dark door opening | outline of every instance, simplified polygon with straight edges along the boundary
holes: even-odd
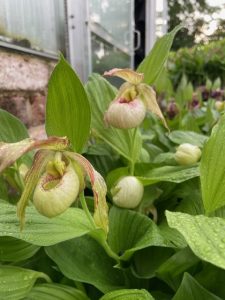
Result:
[[[134,59],[134,64],[135,70],[144,58],[145,56],[145,35],[146,15],[146,1],[144,0],[135,0],[135,30],[139,31],[140,39],[140,45],[136,50],[135,48]],[[134,45],[137,45],[138,41],[137,42],[138,37],[136,33],[134,36]]]

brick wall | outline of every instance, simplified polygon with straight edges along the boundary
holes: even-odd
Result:
[[[30,55],[10,51],[10,52],[0,48],[0,108],[4,109],[16,116],[33,132],[36,126],[40,127],[44,123],[45,105],[48,80],[56,62],[54,61],[40,58]]]

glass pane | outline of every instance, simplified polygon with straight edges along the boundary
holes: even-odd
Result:
[[[92,34],[91,44],[92,50],[92,66],[93,72],[97,73],[102,74],[106,71],[116,67],[121,68],[125,68],[130,66],[130,55],[127,54],[121,51],[114,46],[105,42],[105,41],[94,34]],[[115,78],[110,78],[111,83],[117,85],[122,82],[120,81],[122,80],[118,80]]]
[[[64,23],[65,18],[64,11],[64,0],[59,0],[0,0],[0,40],[1,40],[20,46],[50,53],[55,54],[60,50],[64,51]]]
[[[159,37],[163,36],[167,31],[167,5],[165,1],[166,0],[158,0],[156,3],[156,36]]]
[[[117,0],[90,0],[89,3],[90,18],[91,22],[95,29],[95,33],[97,31],[101,32],[101,36],[104,37],[104,35],[112,38],[112,44],[116,45],[120,45],[121,47],[125,47],[132,51],[132,39],[131,37],[133,25],[132,9],[132,5],[133,1],[131,0],[123,0],[125,1]]]

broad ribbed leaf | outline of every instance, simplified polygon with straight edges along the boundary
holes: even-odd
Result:
[[[178,230],[184,237],[190,247],[195,254],[197,256],[201,259],[211,263],[221,268],[225,269],[225,219],[214,217],[210,218],[202,215],[195,216],[187,215],[189,214],[171,212],[167,211],[166,213],[167,219],[169,226]]]
[[[201,191],[199,188],[199,182],[200,184],[199,178],[194,178],[194,179],[186,181],[180,184],[179,185],[175,190],[173,194],[173,197],[177,199],[182,199],[182,201],[180,201],[178,205],[176,205],[175,211],[180,212],[186,213],[192,215],[197,215],[204,214],[204,210],[202,202]]]
[[[115,207],[112,207],[110,211],[109,218],[109,233],[108,238],[109,244],[113,251],[120,256],[122,260],[128,260],[132,255],[135,251],[151,246],[168,246],[168,244],[161,234],[155,223],[148,217],[131,210],[123,209]]]
[[[172,132],[168,136],[170,140],[176,144],[190,143],[199,147],[202,147],[206,141],[207,141],[208,137],[202,134],[197,133],[192,131],[188,131],[176,130]]]
[[[106,181],[108,189],[109,191],[113,186],[120,178],[125,176],[129,176],[129,171],[128,167],[120,167],[122,168],[118,168],[111,171],[107,176]]]
[[[211,300],[223,300],[220,298],[208,291],[204,288],[192,277],[187,273],[185,273],[181,284],[175,295],[172,299],[173,300],[185,300],[183,299],[196,300],[204,299]]]
[[[0,109],[0,141],[11,143],[13,142],[17,142],[21,140],[25,139],[29,137],[27,130],[23,123],[18,119],[6,111]]]
[[[121,289],[123,290],[113,291],[108,293],[99,299],[102,300],[154,300],[154,299],[146,290],[130,289]]]
[[[15,300],[24,299],[24,297],[28,294],[35,282],[38,278],[42,278],[48,281],[50,281],[49,277],[43,273],[17,267],[9,266],[1,266],[0,269],[0,299],[9,300]]]
[[[211,212],[225,205],[225,187],[224,183],[225,179],[225,138],[225,115],[223,115],[220,120],[218,124],[214,128],[210,137],[203,150],[201,162],[200,167],[200,177],[201,181],[203,202],[206,212]]]
[[[47,284],[40,284],[33,287],[29,294],[23,299],[26,300],[89,300],[89,298],[81,291],[77,289],[70,286],[63,285],[54,283],[49,283],[51,284],[45,283]]]
[[[48,87],[48,92],[46,108],[46,131],[49,136],[67,136],[71,142],[73,150],[80,153],[89,136],[91,115],[89,103],[84,88],[77,75],[63,57],[61,56],[59,62],[55,68],[51,76]]]
[[[149,84],[153,84],[157,78],[161,71],[168,57],[171,46],[172,46],[173,40],[176,34],[176,33],[183,27],[179,25],[174,28],[170,33],[168,33],[156,41],[156,42],[153,48],[148,55],[142,62],[139,66],[137,70],[137,72],[144,73],[144,82],[148,83]]]
[[[199,272],[195,275],[195,279],[205,288],[223,299],[225,295],[225,287],[224,282],[225,274],[225,270],[221,269],[207,263],[203,265],[203,267],[200,272]]]
[[[188,246],[180,251],[178,251],[160,266],[157,271],[157,277],[158,277],[166,282],[173,290],[177,290],[181,282],[182,278],[184,272],[189,270],[190,268],[194,266],[199,262],[199,258],[193,254],[193,253]]]
[[[181,233],[180,234],[177,230],[170,227],[168,225],[165,219],[159,226],[160,231],[163,237],[169,241],[171,245],[171,247],[178,248],[182,248],[180,249],[187,247],[187,244],[184,238]]]
[[[46,248],[46,251],[52,260],[54,260],[63,274],[70,279],[77,281],[88,283],[93,285],[100,290],[105,293],[116,289],[120,289],[124,287],[124,282],[123,273],[121,270],[114,268],[115,261],[109,257],[101,246],[94,240],[88,236],[83,236],[83,237],[74,239],[69,241],[65,242]]]
[[[50,219],[39,214],[34,207],[27,207],[26,214],[26,225],[23,231],[20,231],[19,222],[18,218],[16,214],[16,206],[8,204],[8,203],[0,200],[0,236],[10,236],[19,239],[23,240],[32,244],[40,246],[44,246],[51,245],[56,243],[84,235],[91,231],[93,229],[90,224],[83,210],[76,208],[70,208],[65,212],[59,216]]]
[[[111,127],[107,128],[104,122],[104,114],[108,108],[111,101],[115,98],[117,90],[108,82],[101,76],[97,74],[93,74],[90,78],[86,86],[86,89],[90,103],[92,115],[92,122],[91,124],[92,134],[105,142],[109,145],[118,153],[130,161],[135,162],[139,156],[141,148],[142,141],[139,132],[134,136],[134,129],[129,130],[117,129]]]
[[[143,249],[136,252],[133,257],[132,262],[132,271],[135,275],[136,277],[141,278],[152,278],[156,276],[156,271],[168,258],[174,254],[174,249],[170,248],[160,247],[149,247],[144,249]]]
[[[148,185],[163,181],[179,183],[190,179],[199,176],[199,168],[197,165],[191,166],[166,166],[154,168],[152,168],[152,165],[147,163],[143,163],[139,164],[136,164],[135,170],[135,174],[144,185]]]
[[[28,243],[11,237],[0,237],[0,261],[12,262],[16,262],[25,260],[31,257],[38,251],[40,247]]]

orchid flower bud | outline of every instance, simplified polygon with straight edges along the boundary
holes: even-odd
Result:
[[[179,113],[179,109],[175,101],[170,101],[172,102],[168,103],[166,110],[167,117],[171,120],[175,118]]]
[[[219,101],[219,100],[215,102],[215,107],[218,112],[220,112],[224,110],[225,106],[224,107],[224,102],[223,101]]]
[[[175,160],[181,165],[188,165],[196,163],[200,159],[201,155],[201,151],[198,146],[193,145],[188,143],[183,143],[185,144],[182,144],[178,147],[176,152],[175,155]]]
[[[105,114],[104,121],[105,119],[106,124],[110,125],[116,128],[125,129],[135,128],[136,127],[140,125],[144,119],[146,114],[146,108],[143,102],[139,99],[138,98],[131,101],[127,101],[124,99],[119,98],[113,101],[110,105],[106,113]]]
[[[119,180],[115,186],[111,189],[111,193],[113,197],[113,200],[114,204],[120,207],[125,208],[131,209],[137,207],[141,201],[143,196],[144,190],[144,188],[142,184],[136,177],[132,176],[126,176]]]

